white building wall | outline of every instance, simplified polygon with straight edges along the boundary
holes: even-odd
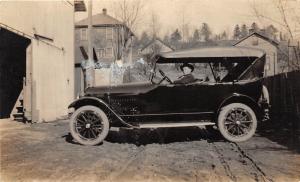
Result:
[[[53,39],[53,42],[49,41],[50,46],[36,39],[32,39],[32,80],[33,84],[32,89],[33,121],[37,122],[54,120],[67,114],[67,107],[74,98],[74,7],[71,1],[63,1],[4,1],[0,2],[0,22],[29,35],[34,37],[34,33]]]
[[[265,51],[266,53],[266,59],[265,72],[265,76],[271,76],[278,73],[277,53],[277,47],[272,44],[269,42],[255,35],[253,35],[251,36],[237,44],[236,46],[250,47],[255,48],[261,49]]]

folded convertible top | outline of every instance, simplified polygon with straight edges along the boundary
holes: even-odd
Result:
[[[179,62],[187,60],[195,62],[203,62],[220,61],[224,60],[241,61],[251,60],[252,61],[265,55],[265,52],[259,49],[250,48],[246,47],[236,47],[233,46],[229,47],[214,47],[204,48],[192,49],[182,50],[164,53],[159,54],[156,56],[157,62],[163,63],[164,62]]]

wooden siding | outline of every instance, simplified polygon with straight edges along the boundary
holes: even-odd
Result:
[[[278,73],[277,52],[277,47],[268,41],[264,39],[263,39],[258,36],[254,34],[254,35],[251,36],[247,38],[235,45],[235,46],[239,46],[256,48],[264,50],[266,53],[266,59],[265,72],[265,76],[270,76],[274,75]]]

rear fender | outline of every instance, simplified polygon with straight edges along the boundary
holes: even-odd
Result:
[[[234,94],[228,97],[221,102],[221,104],[219,104],[216,110],[217,116],[216,114],[215,120],[215,122],[222,108],[223,107],[229,104],[234,103],[242,103],[248,106],[254,111],[256,115],[258,120],[260,120],[262,116],[262,112],[263,113],[261,108],[255,100],[248,96],[242,94],[234,93]]]

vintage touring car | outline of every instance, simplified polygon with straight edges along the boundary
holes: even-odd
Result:
[[[239,47],[217,47],[215,48],[208,48],[184,50],[165,53],[160,54],[155,57],[152,64],[153,67],[148,81],[144,82],[122,84],[87,88],[84,96],[76,100],[69,105],[70,117],[70,130],[74,139],[81,144],[86,145],[95,145],[101,143],[106,137],[111,127],[122,127],[139,129],[142,128],[180,127],[205,126],[209,128],[213,126],[217,128],[225,139],[234,142],[246,141],[254,135],[256,130],[258,121],[262,119],[264,115],[264,107],[268,106],[263,94],[263,76],[265,61],[265,54],[262,50]],[[179,70],[180,65],[188,63],[194,66],[193,71],[194,81],[184,84],[173,81],[183,73]]]

